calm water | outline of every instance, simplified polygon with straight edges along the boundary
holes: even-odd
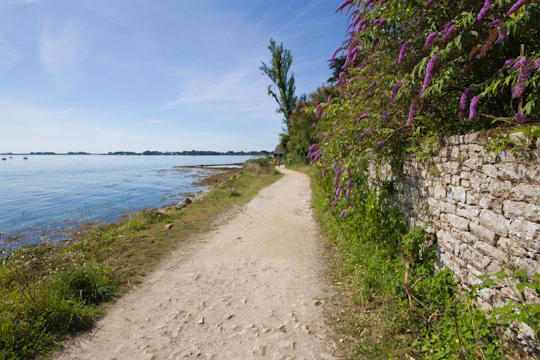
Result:
[[[220,164],[228,164],[244,162],[253,156],[105,156],[97,155],[75,156],[30,156],[28,160],[23,160],[23,156],[15,156],[0,163],[0,248],[16,247],[25,242],[37,243],[45,240],[36,235],[36,230],[53,227],[57,228],[88,220],[112,220],[126,211],[134,211],[149,207],[159,207],[180,201],[184,196],[198,192],[204,188],[193,185],[200,177],[208,174],[210,170],[177,168],[178,166]],[[7,243],[3,240],[14,235],[22,235],[23,240],[17,243]]]

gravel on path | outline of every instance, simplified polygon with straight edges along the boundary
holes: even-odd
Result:
[[[282,168],[284,177],[269,187],[264,189],[248,204],[237,211],[231,219],[187,245],[180,246],[167,257],[156,271],[149,275],[138,288],[118,300],[103,319],[98,322],[92,330],[71,340],[55,358],[59,360],[76,359],[115,360],[158,359],[334,359],[335,344],[331,341],[331,331],[325,321],[324,312],[319,300],[329,296],[329,286],[324,275],[323,241],[313,218],[310,203],[311,193],[308,175]]]

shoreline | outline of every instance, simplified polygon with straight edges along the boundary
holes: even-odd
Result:
[[[118,215],[111,218],[103,217],[99,217],[96,219],[72,219],[61,221],[53,221],[51,225],[41,225],[20,233],[10,233],[0,232],[0,257],[7,256],[21,248],[32,246],[42,246],[46,245],[65,246],[76,241],[70,238],[83,236],[98,227],[117,223],[125,220],[131,216],[142,211],[170,209],[181,203],[187,198],[194,200],[208,193],[214,188],[241,171],[242,163],[234,163],[232,164],[190,165],[173,167],[173,169],[167,171],[177,171],[183,169],[197,169],[214,170],[213,173],[200,176],[194,176],[191,185],[205,188],[195,193],[188,193],[181,197],[178,203],[159,206],[151,206],[132,211],[128,210],[124,210]],[[68,221],[74,222],[66,227],[61,226],[60,228],[54,227],[59,223],[61,224]],[[234,168],[229,166],[240,166]]]

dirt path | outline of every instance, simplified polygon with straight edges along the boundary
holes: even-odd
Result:
[[[143,359],[335,359],[331,354],[335,346],[327,337],[329,329],[325,326],[323,311],[317,300],[327,296],[323,265],[321,239],[311,214],[309,178],[304,174],[280,168],[286,174],[281,180],[263,190],[228,222],[188,246],[182,246],[162,263],[161,267],[151,274],[139,288],[120,299],[90,334],[86,334],[74,340],[56,359],[130,360]]]

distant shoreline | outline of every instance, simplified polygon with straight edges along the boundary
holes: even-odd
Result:
[[[46,155],[76,156],[93,155],[101,155],[134,156],[202,156],[207,156],[211,155],[213,156],[222,155],[229,156],[233,155],[244,156],[264,156],[273,155],[273,152],[264,151],[256,152],[258,151],[244,152],[225,152],[203,151],[194,151],[172,152],[158,152],[148,151],[143,153],[129,152],[120,152],[98,153],[85,153],[81,152],[75,153],[70,152],[66,153],[44,152],[16,153],[0,153],[0,156],[13,156]]]

